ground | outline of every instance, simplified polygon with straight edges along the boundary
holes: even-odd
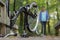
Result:
[[[26,38],[18,37],[12,37],[4,38],[0,38],[0,40],[60,40],[60,36],[57,37],[53,36],[46,36],[42,37],[30,37]]]

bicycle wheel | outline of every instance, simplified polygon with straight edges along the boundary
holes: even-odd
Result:
[[[40,27],[41,29],[40,25],[41,26],[39,22],[39,13],[38,16],[34,19],[30,17],[29,18],[29,27],[31,31],[36,32],[36,33],[38,36],[41,32]]]

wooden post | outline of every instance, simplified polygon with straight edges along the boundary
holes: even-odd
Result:
[[[2,23],[6,23],[6,19],[5,21],[6,17],[4,16],[7,16],[3,14],[5,13],[4,6],[1,6],[0,9],[1,7],[0,11],[1,10],[0,16],[1,14],[0,21],[1,23],[2,21],[1,27],[0,25],[1,29],[0,28],[1,32],[0,32],[2,37],[3,36],[6,34],[6,26]]]
[[[9,21],[10,23],[10,21],[7,14],[6,10],[6,6],[1,0],[0,3],[0,16],[1,14],[0,19],[0,35],[1,33],[0,37],[1,35],[4,36],[7,34],[7,29],[6,25],[10,25]]]
[[[5,36],[6,34],[6,27],[3,23],[1,26],[1,32],[2,36]]]

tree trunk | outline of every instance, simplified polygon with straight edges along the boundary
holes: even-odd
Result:
[[[48,21],[48,32],[50,35],[50,23],[49,25],[50,21]],[[47,7],[48,13],[49,15],[49,11],[48,7],[49,5],[48,4],[48,0],[47,3]],[[49,17],[49,19],[50,19],[50,18]]]

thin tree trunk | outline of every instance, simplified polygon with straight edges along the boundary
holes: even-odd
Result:
[[[48,21],[48,32],[50,35],[50,23],[49,25],[50,21]],[[48,0],[47,3],[47,7],[48,13],[49,15],[49,11],[48,7],[49,5],[48,4]],[[50,19],[50,18],[49,17],[49,19]]]
[[[23,31],[24,24],[23,17],[23,13],[21,13],[20,16],[20,22],[19,29],[18,30],[20,35],[22,35]],[[21,5],[19,6],[23,6],[23,5],[22,1],[24,0],[21,0]]]

